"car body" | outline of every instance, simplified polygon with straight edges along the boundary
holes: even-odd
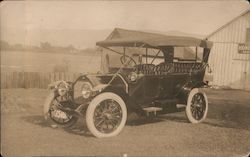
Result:
[[[73,82],[59,81],[51,85],[53,92],[48,98],[45,104],[45,114],[56,123],[63,126],[69,126],[74,124],[79,117],[86,117],[87,127],[94,136],[99,137],[107,137],[114,136],[120,133],[126,122],[127,114],[134,112],[140,115],[151,116],[155,116],[159,114],[165,114],[169,112],[170,107],[176,106],[176,104],[182,104],[186,105],[186,113],[188,120],[192,123],[199,123],[205,119],[208,109],[208,104],[206,95],[202,90],[208,83],[203,79],[207,68],[209,55],[212,43],[208,41],[191,37],[169,36],[143,32],[119,29],[115,29],[107,39],[96,43],[101,48],[120,55],[121,67],[110,67],[106,73],[100,74],[92,74],[82,75]],[[177,52],[187,54],[193,54],[195,58],[182,58],[174,57]],[[157,60],[158,64],[152,64]],[[125,52],[129,49],[128,53]]]

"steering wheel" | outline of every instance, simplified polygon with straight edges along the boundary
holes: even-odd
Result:
[[[121,63],[125,66],[129,66],[128,65],[132,66],[136,66],[137,64],[135,60],[131,57],[126,55],[122,55],[120,58]],[[128,59],[130,60],[127,60]]]

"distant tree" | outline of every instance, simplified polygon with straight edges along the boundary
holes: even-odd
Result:
[[[1,40],[0,43],[0,45],[1,49],[5,50],[10,49],[10,46],[8,42],[6,41]]]
[[[40,44],[40,48],[44,50],[48,50],[52,49],[52,47],[50,43],[48,42],[41,42]]]
[[[73,45],[69,44],[71,45],[67,46],[67,49],[71,50],[75,49]]]
[[[70,60],[66,58],[65,57],[62,61],[62,63],[54,66],[53,68],[53,72],[61,72],[66,73],[64,72],[69,72],[70,66]]]
[[[77,52],[77,50],[74,46],[70,44],[70,45],[66,47],[66,50],[71,53],[73,53]]]
[[[38,46],[30,46],[30,49],[33,50],[39,50],[40,47]]]
[[[24,48],[22,44],[16,44],[12,46],[15,50],[23,50]]]

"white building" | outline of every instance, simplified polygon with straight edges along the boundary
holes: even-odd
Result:
[[[212,85],[214,85],[236,89],[250,90],[250,9],[240,15],[218,29],[206,37],[206,38],[214,43],[210,56],[209,63],[213,71],[213,80]]]

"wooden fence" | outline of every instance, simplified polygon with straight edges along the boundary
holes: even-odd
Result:
[[[1,72],[1,88],[40,88],[44,89],[48,88],[48,85],[52,82],[60,80],[71,81],[73,81],[81,74],[77,73],[51,73],[31,72]]]

